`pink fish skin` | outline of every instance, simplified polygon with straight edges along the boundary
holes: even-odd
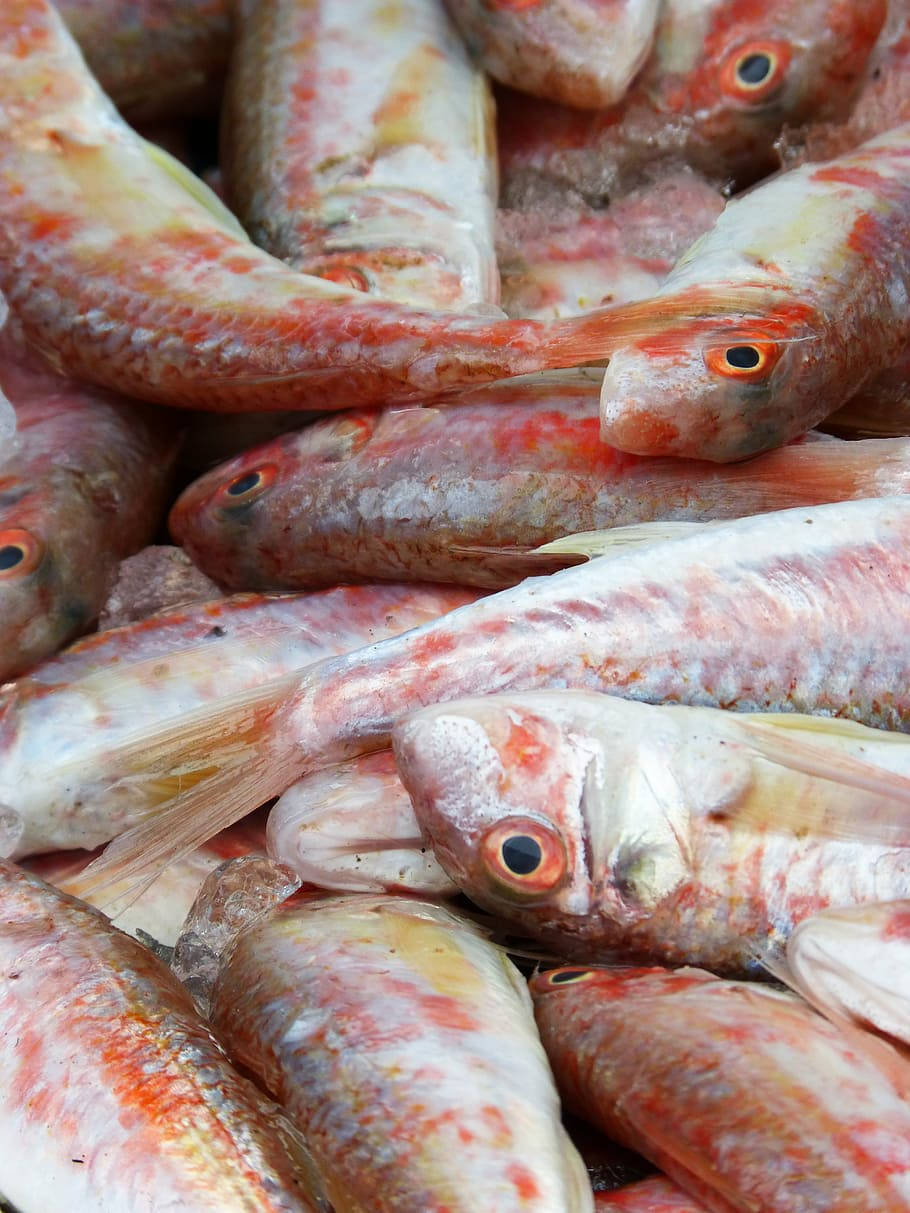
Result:
[[[641,1151],[713,1213],[737,1213],[753,1209],[768,1213],[874,1213],[905,1208],[910,1197],[910,1107],[903,1098],[910,1073],[906,1059],[884,1046],[870,1052],[859,1035],[844,1035],[795,996],[755,984],[724,981],[700,969],[606,969],[555,969],[531,980],[538,1025],[565,1101],[614,1139]]]
[[[121,119],[89,73],[76,46],[48,0],[12,0],[0,9],[0,283],[31,341],[82,378],[166,404],[228,412],[341,407],[419,399],[476,383],[582,361],[593,344],[572,317],[558,326],[414,310],[296,272],[256,247],[213,193],[167,154],[142,141]]]
[[[172,535],[211,578],[230,588],[292,589],[363,580],[411,578],[493,587],[514,584],[527,574],[548,571],[542,558],[521,555],[562,535],[656,520],[709,520],[854,497],[904,493],[910,486],[910,446],[902,441],[859,444],[813,439],[768,453],[752,461],[730,466],[625,455],[599,441],[599,375],[583,372],[498,384],[463,396],[445,408],[347,412],[254,449],[209,472],[185,490],[169,515]]]
[[[231,1067],[220,1045],[194,1010],[188,995],[162,962],[136,941],[113,928],[103,916],[5,861],[0,864],[0,972],[0,1053],[4,1077],[4,1096],[0,1113],[0,1191],[20,1209],[67,1213],[76,1208],[102,1208],[118,1213],[153,1213],[164,1208],[272,1213],[311,1213],[324,1208],[317,1188],[310,1199],[311,1167],[306,1145],[280,1110]]]
[[[780,166],[774,143],[785,123],[846,119],[887,14],[884,0],[858,6],[846,0],[821,0],[796,7],[784,0],[758,4],[753,0],[666,0],[659,23],[654,52],[622,104],[588,114],[504,91],[499,100],[500,147],[504,205],[521,207],[521,199],[548,184],[581,195],[596,207],[640,183],[654,163],[687,163],[721,183],[750,184]]]
[[[21,348],[7,335],[0,347],[0,382],[16,408],[19,441],[11,457],[0,461],[0,681],[21,673],[93,625],[103,605],[120,560],[138,550],[153,537],[166,508],[179,439],[151,409],[57,376],[25,357]]]
[[[693,1198],[671,1181],[663,1177],[652,1177],[616,1190],[595,1193],[595,1213],[606,1213],[610,1210],[620,1210],[626,1213],[705,1213],[707,1206],[697,1202]]]
[[[445,0],[469,46],[493,77],[520,90],[573,106],[596,109],[620,101],[651,50],[660,5],[654,0]]]
[[[88,64],[109,96],[133,121],[171,117],[183,118],[190,112],[216,108],[229,55],[231,25],[229,0],[59,0],[57,8],[87,58]]]

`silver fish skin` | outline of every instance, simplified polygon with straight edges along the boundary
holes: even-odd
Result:
[[[316,1213],[327,1208],[318,1189],[307,1195],[314,1174],[304,1141],[278,1108],[232,1068],[216,1038],[193,1010],[188,995],[164,965],[138,942],[113,928],[100,913],[62,894],[8,862],[0,861],[0,973],[0,1057],[3,1097],[0,1101],[0,1191],[23,1213],[161,1213],[165,1210],[222,1213]]]
[[[212,1019],[233,1055],[285,1104],[326,1173],[328,1195],[348,1213],[492,1213],[589,1213],[594,1204],[584,1165],[561,1125],[555,1089],[532,1021],[526,984],[511,962],[468,921],[430,902],[363,895],[287,907],[241,934],[226,957],[213,990]]]

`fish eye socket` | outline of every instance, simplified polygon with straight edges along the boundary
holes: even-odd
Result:
[[[9,580],[26,575],[34,570],[42,560],[43,548],[39,541],[27,531],[17,528],[0,531],[0,581]]]
[[[491,827],[481,839],[480,854],[487,870],[499,887],[516,896],[531,900],[544,898],[564,883],[568,877],[568,865],[564,844],[558,832],[549,825],[531,818],[509,818]]]
[[[254,471],[242,476],[229,484],[226,491],[229,496],[240,496],[259,485],[261,478],[259,471]]]
[[[18,544],[7,544],[0,549],[0,572],[6,572],[14,568],[25,560],[26,554],[24,547]]]
[[[771,56],[765,53],[749,53],[738,61],[735,68],[735,73],[741,84],[747,87],[754,87],[762,85],[772,73],[774,68],[774,62]]]
[[[755,346],[734,346],[726,349],[725,353],[726,361],[731,368],[742,370],[755,370],[761,362],[761,354]]]
[[[217,493],[221,503],[227,506],[248,504],[255,500],[272,485],[277,475],[277,467],[273,464],[267,464],[241,474],[224,484]]]
[[[709,369],[724,378],[747,383],[762,380],[770,374],[780,357],[781,349],[776,343],[767,341],[752,341],[718,347],[705,351],[705,362]]]
[[[370,281],[363,272],[355,267],[342,264],[307,271],[324,279],[360,292],[370,292]]]
[[[590,979],[593,975],[595,971],[588,969],[559,969],[547,974],[546,979],[549,985],[562,985],[575,983]]]
[[[721,71],[721,85],[728,94],[747,105],[753,105],[769,98],[783,83],[791,56],[789,45],[783,42],[770,42],[738,47],[727,59]]]

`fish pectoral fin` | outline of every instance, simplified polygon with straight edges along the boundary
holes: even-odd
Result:
[[[538,554],[569,554],[590,559],[611,555],[624,555],[629,549],[687,537],[712,524],[708,523],[669,520],[636,524],[620,527],[582,532],[561,537],[533,550]]]
[[[471,544],[450,544],[448,550],[452,556],[477,564],[517,583],[529,577],[544,576],[587,561],[587,556],[568,553],[543,553],[530,547]]]

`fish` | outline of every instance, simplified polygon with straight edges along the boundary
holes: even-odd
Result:
[[[601,400],[602,438],[620,449],[644,455],[671,455],[723,462],[742,459],[781,444],[812,427],[849,400],[871,376],[893,367],[910,343],[910,323],[905,305],[910,285],[910,123],[863,144],[858,150],[822,164],[808,164],[781,174],[728,204],[712,229],[688,250],[646,306],[664,314],[655,335],[612,349]],[[724,297],[738,301],[723,315],[714,305]]]
[[[712,1213],[760,1210],[764,1213],[872,1213],[905,1207],[910,1197],[910,1107],[905,1101],[908,1061],[883,1044],[873,1049],[859,1033],[844,1034],[794,995],[758,984],[727,981],[701,970],[562,968],[537,975],[530,984],[538,1026],[565,1103],[620,1143],[637,1148]]]
[[[619,304],[650,297],[688,247],[713,224],[724,205],[722,194],[692,171],[684,170],[667,173],[646,187],[624,196],[604,211],[584,206],[539,207],[518,211],[500,209],[498,217],[497,252],[502,280],[502,306],[509,316],[546,320],[579,314],[594,307]]]
[[[256,247],[216,195],[163,150],[145,142],[123,122],[90,73],[49,0],[12,0],[0,10],[0,284],[30,343],[71,374],[146,399],[178,407],[233,412],[339,408],[412,400],[511,375],[584,362],[595,341],[587,329],[596,313],[547,326],[534,322],[415,310],[294,270]]]
[[[431,902],[363,894],[286,908],[244,930],[229,949],[212,992],[212,1022],[233,1056],[277,1097],[303,1132],[325,1176],[327,1193],[337,1209],[358,1213],[420,1209],[422,1213],[512,1213],[580,1213],[594,1209],[585,1167],[560,1123],[557,1093],[536,1033],[524,979],[505,956],[468,920]]]
[[[389,586],[344,587],[310,596],[264,598],[253,595],[196,604],[89,637],[0,691],[0,851],[18,857],[59,849],[93,849],[169,802],[173,795],[207,778],[236,748],[240,737],[230,730],[210,739],[204,753],[190,756],[167,739],[216,709],[221,698],[248,692],[317,661],[396,634],[477,598],[477,593],[453,587]]]
[[[9,452],[0,448],[0,682],[20,674],[90,628],[97,619],[115,575],[118,563],[151,540],[166,511],[180,437],[152,410],[106,392],[57,376],[28,356],[8,329],[0,341],[0,382],[15,407],[18,442]]]
[[[839,716],[895,731],[910,731],[910,655],[904,630],[893,623],[906,617],[910,587],[910,499],[893,497],[784,511],[686,529],[685,534],[655,541],[665,523],[641,528],[637,545],[621,544],[614,553],[486,597],[422,628],[258,687],[195,723],[181,719],[179,731],[159,743],[201,762],[217,737],[232,736],[236,747],[216,760],[205,784],[176,795],[157,820],[123,834],[69,891],[81,894],[110,880],[140,880],[315,769],[384,747],[397,720],[419,707],[472,695],[518,690],[571,688],[606,692],[645,701]]]
[[[905,441],[850,443],[814,437],[735,465],[625,455],[599,440],[599,407],[602,373],[593,369],[504,382],[464,394],[443,407],[348,411],[247,451],[189,484],[170,511],[170,534],[211,579],[230,589],[300,589],[346,582],[395,578],[440,581],[494,588],[515,584],[526,576],[561,568],[568,561],[533,554],[536,548],[573,533],[657,521],[708,521],[854,497],[904,494],[910,487],[910,446]]]
[[[595,109],[620,102],[651,51],[660,7],[658,0],[446,0],[449,9],[471,50],[494,79],[529,93],[572,106]]]
[[[661,1176],[654,1176],[615,1190],[595,1193],[595,1210],[600,1213],[610,1210],[623,1210],[627,1213],[705,1213],[707,1206],[697,1202],[673,1182]]]
[[[902,899],[855,907],[833,907],[803,920],[787,943],[786,965],[774,971],[825,1016],[836,1022],[851,1022],[905,1044],[910,1044],[910,987],[907,980],[907,956],[910,937],[910,900]]]
[[[231,37],[231,0],[57,0],[57,8],[85,55],[92,72],[117,106],[133,120],[145,121],[166,118],[184,118],[190,113],[203,113],[217,109],[229,57]]]
[[[621,103],[595,112],[578,111],[503,88],[498,97],[500,162],[503,178],[502,205],[521,208],[523,200],[565,190],[597,208],[644,182],[655,169],[687,163],[726,189],[747,187],[781,165],[775,143],[785,124],[845,120],[860,89],[885,21],[887,5],[884,0],[858,5],[846,0],[819,0],[796,7],[785,0],[760,5],[744,0],[665,0],[657,26],[653,52]]]
[[[327,889],[360,892],[406,892],[442,898],[455,896],[460,892],[437,861],[421,833],[409,796],[401,783],[391,750],[383,750],[316,772],[298,781],[282,794],[269,813],[267,831],[268,854],[276,862],[293,869],[303,881]]]
[[[878,439],[910,435],[910,345],[895,365],[867,380],[858,393],[839,409],[824,420],[820,428],[837,436],[850,439],[874,438]]]
[[[727,712],[712,708],[655,705],[598,693],[557,690],[450,701],[407,715],[393,730],[393,744],[398,769],[423,834],[447,874],[473,902],[552,948],[556,955],[592,961],[630,960],[695,965],[734,975],[758,970],[755,952],[781,957],[786,939],[801,920],[823,909],[910,896],[910,737],[843,721],[793,714]]]
[[[291,0],[247,0],[237,7],[237,30],[223,116],[223,166],[229,202],[255,243],[299,271],[416,308],[458,312],[477,310],[498,314],[499,279],[493,242],[497,175],[492,96],[485,76],[471,61],[440,0],[325,0],[314,6]]]
[[[315,1213],[327,1209],[304,1140],[276,1106],[231,1067],[222,1048],[165,965],[137,941],[113,928],[99,912],[62,894],[34,876],[5,861],[0,862],[0,969],[0,1061],[4,1078],[0,1128],[0,1191],[24,1213],[62,1213],[91,1208],[137,1213],[173,1208],[220,1211],[239,1209],[268,1213]]]

